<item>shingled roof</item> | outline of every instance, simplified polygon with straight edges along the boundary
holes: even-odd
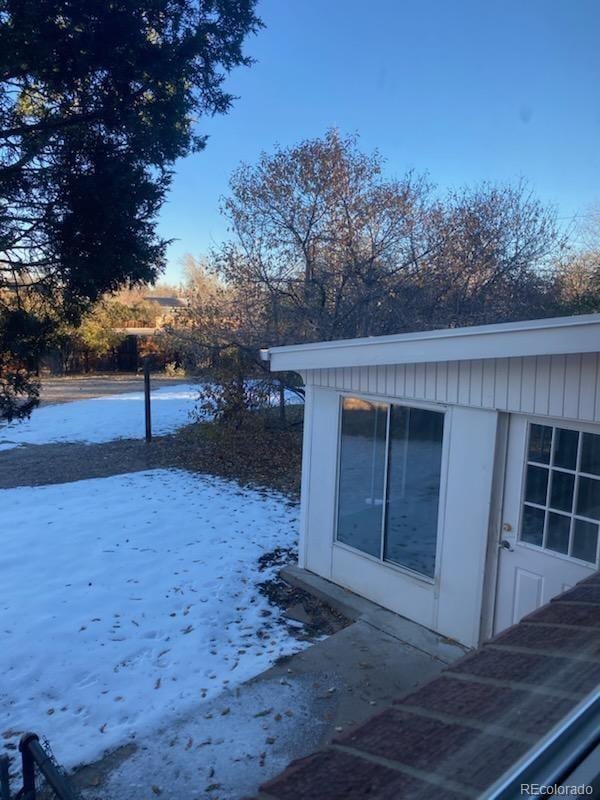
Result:
[[[261,786],[260,800],[300,800],[307,797],[323,800],[429,800],[433,797],[450,800],[479,797],[585,697],[600,684],[600,573],[595,574],[444,670],[441,676],[403,697],[321,751],[292,763],[283,773]]]

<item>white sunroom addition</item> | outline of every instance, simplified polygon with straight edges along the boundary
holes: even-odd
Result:
[[[600,496],[600,314],[273,348],[269,352],[272,369],[300,372],[306,386],[300,565],[431,629],[470,646],[507,627],[598,568]]]

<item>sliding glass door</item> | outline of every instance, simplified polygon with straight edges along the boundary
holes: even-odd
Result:
[[[344,397],[342,403],[341,439],[340,443],[337,529],[336,536],[338,541],[377,558],[409,569],[429,577],[434,577],[440,488],[444,414],[424,409],[368,401],[360,398]]]

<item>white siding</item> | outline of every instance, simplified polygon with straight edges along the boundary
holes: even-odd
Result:
[[[565,418],[578,421],[600,422],[600,372],[599,355],[595,353],[556,355],[384,366],[307,370],[302,372],[307,384],[369,394],[450,404],[493,410]]]

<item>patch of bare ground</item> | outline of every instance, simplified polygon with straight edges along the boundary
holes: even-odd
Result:
[[[251,426],[233,429],[213,424],[190,425],[176,433],[178,458],[182,467],[194,471],[205,472],[236,479],[245,485],[256,485],[278,490],[295,498],[299,497],[302,448],[302,430],[301,419],[302,407],[294,407],[294,413],[299,420],[288,427]]]
[[[299,639],[312,642],[318,637],[332,635],[350,624],[350,620],[330,606],[301,588],[289,585],[277,572],[275,576],[258,584],[258,590],[268,601],[270,605],[278,608],[280,613],[279,620],[286,624],[291,635]],[[259,559],[259,570],[263,571],[274,566],[280,568],[297,561],[297,553],[295,548],[278,548],[262,555]]]
[[[205,422],[189,425],[174,434],[155,438],[150,444],[142,440],[123,439],[99,444],[63,443],[23,446],[0,452],[0,489],[61,483],[133,472],[155,468],[177,468],[234,479],[242,484],[278,490],[295,499],[299,493],[301,454],[301,424],[287,428],[251,426],[236,430]]]
[[[48,376],[42,377],[41,382],[40,405],[58,404],[74,401],[130,392],[143,391],[144,383],[143,375],[134,373],[118,373],[98,374],[94,373],[86,375]],[[152,374],[152,388],[156,389],[178,384],[193,383],[194,379],[183,377],[171,377],[160,374]]]

